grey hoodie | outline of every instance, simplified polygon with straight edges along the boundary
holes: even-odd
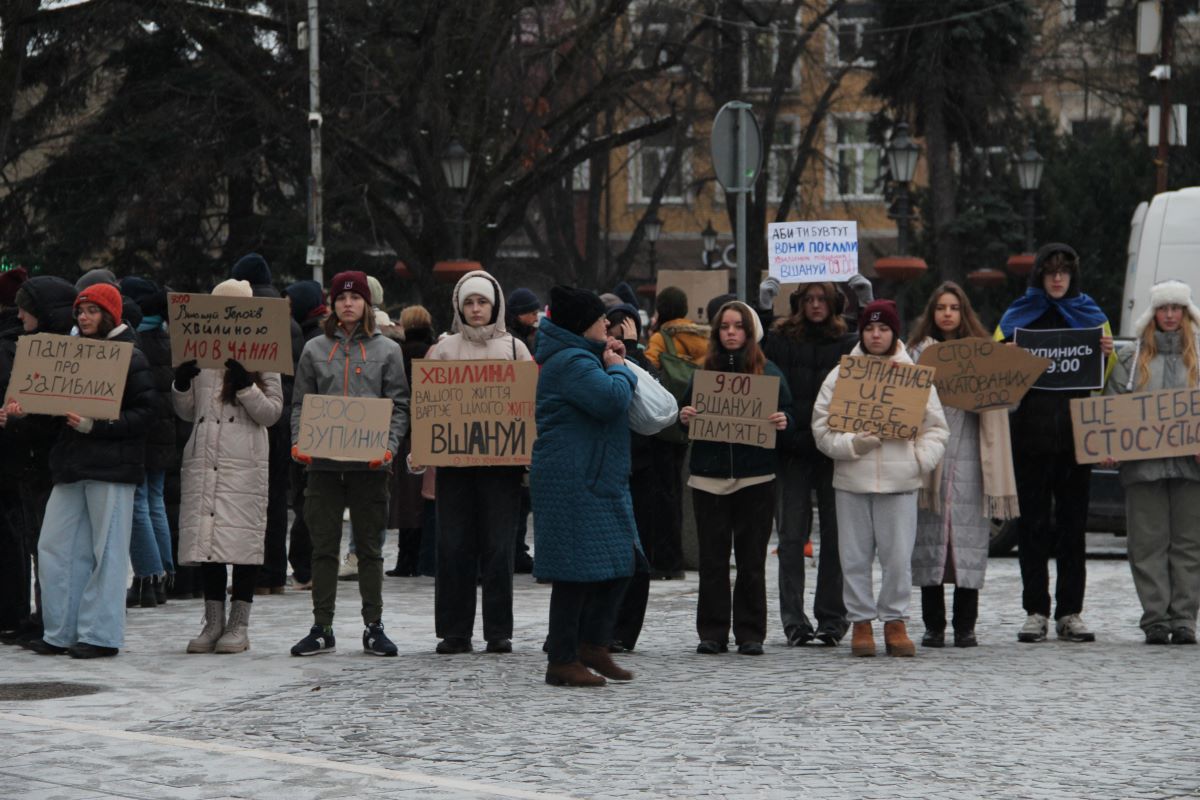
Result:
[[[324,334],[307,341],[298,363],[293,390],[291,423],[292,441],[297,443],[304,396],[309,393],[358,397],[390,398],[394,403],[388,442],[388,447],[394,458],[404,455],[398,451],[409,427],[409,388],[400,345],[376,331],[368,336],[359,327],[350,338],[339,326],[334,340]],[[315,459],[308,469],[322,471],[368,470],[368,462],[352,462]]]

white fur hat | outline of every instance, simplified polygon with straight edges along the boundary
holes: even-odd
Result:
[[[1154,318],[1155,311],[1160,307],[1166,305],[1178,305],[1186,307],[1194,325],[1200,330],[1200,309],[1193,303],[1190,285],[1178,280],[1167,280],[1152,285],[1150,292],[1150,304],[1144,313],[1139,317],[1134,326],[1134,335],[1139,337]]]
[[[253,296],[252,287],[248,281],[230,278],[224,281],[214,287],[211,294],[215,296],[225,296],[249,298]]]

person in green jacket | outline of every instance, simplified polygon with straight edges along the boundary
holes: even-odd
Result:
[[[697,612],[698,654],[717,654],[727,650],[731,622],[739,654],[762,655],[767,619],[765,565],[775,503],[776,450],[745,444],[696,440],[692,447],[689,484],[692,489],[699,544],[700,583]],[[779,378],[778,410],[769,415],[769,422],[780,432],[793,427],[791,394],[781,371],[765,357],[759,345],[764,331],[756,311],[738,300],[723,304],[716,316],[703,369],[719,372],[775,376]],[[697,414],[690,386],[678,419],[688,427]],[[729,560],[732,547],[737,565],[737,576],[731,603]]]

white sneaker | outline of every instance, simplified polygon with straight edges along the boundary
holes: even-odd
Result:
[[[358,560],[356,554],[350,552],[346,557],[339,569],[338,580],[355,580],[358,576]]]
[[[1035,613],[1029,615],[1017,637],[1019,642],[1032,643],[1046,641],[1048,630],[1048,618],[1044,615]]]
[[[1056,621],[1057,639],[1075,642],[1095,642],[1095,635],[1082,620],[1079,614],[1073,614],[1062,617]]]

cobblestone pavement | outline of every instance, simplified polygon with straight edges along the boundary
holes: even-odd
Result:
[[[173,601],[158,610],[131,609],[127,647],[117,659],[82,662],[0,647],[0,682],[63,681],[101,685],[105,691],[85,696],[0,704],[0,796],[7,798],[177,798],[504,797],[1125,798],[1200,797],[1198,647],[1146,647],[1136,626],[1140,611],[1124,560],[1090,560],[1086,619],[1099,635],[1096,644],[1019,645],[1015,639],[1022,617],[1016,559],[994,559],[981,599],[980,648],[919,652],[915,659],[851,659],[848,648],[785,647],[773,604],[766,656],[696,656],[693,623],[697,579],[656,583],[639,652],[618,658],[638,674],[632,683],[590,690],[551,688],[542,683],[548,588],[517,577],[515,654],[440,656],[433,653],[431,578],[385,579],[385,623],[401,649],[400,658],[378,659],[361,653],[355,585],[343,581],[338,654],[306,659],[288,657],[287,649],[309,626],[310,596],[300,592],[255,599],[250,653],[233,656],[187,656],[182,648],[199,627],[201,601]]]

